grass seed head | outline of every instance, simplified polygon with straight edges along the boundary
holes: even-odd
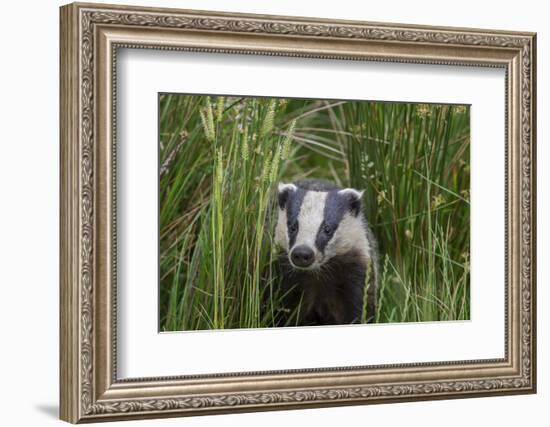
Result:
[[[296,119],[294,119],[291,123],[287,132],[284,140],[282,145],[281,158],[284,160],[288,159],[290,152],[290,148],[296,126]]]
[[[248,132],[248,126],[245,126],[242,138],[241,153],[242,161],[247,162],[249,158],[249,153]]]
[[[218,150],[217,156],[216,173],[216,180],[218,185],[222,185],[224,176],[223,167],[223,150],[221,146]]]
[[[271,99],[268,106],[267,112],[264,119],[260,133],[260,137],[263,138],[269,134],[270,134],[274,127],[275,111],[277,104],[277,99]]]
[[[261,180],[262,178],[262,182],[266,182],[270,175],[271,167],[271,161],[273,153],[270,151],[269,155],[265,157],[263,166],[262,175]]]
[[[439,195],[434,196],[433,195],[431,207],[433,211],[434,210],[441,206],[441,205],[445,203],[445,199],[443,195],[441,194],[437,194]]]
[[[220,123],[223,117],[223,115],[225,104],[225,100],[223,96],[219,96],[217,100],[216,116],[216,120],[219,124]]]
[[[277,181],[278,179],[279,165],[283,146],[281,144],[275,152],[275,156],[274,154],[273,159],[271,167],[270,182],[273,183]]]
[[[200,115],[201,121],[205,135],[208,141],[214,142],[215,138],[215,130],[212,106],[210,102],[210,97],[207,97],[206,102],[206,107],[200,110]]]
[[[463,114],[467,112],[467,107],[463,105],[457,105],[452,107],[453,112],[459,114]]]
[[[431,117],[432,113],[432,110],[429,104],[418,104],[416,107],[415,111],[417,115],[418,116],[422,118]]]

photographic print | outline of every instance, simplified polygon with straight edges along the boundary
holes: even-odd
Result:
[[[470,245],[470,106],[460,105],[338,100],[175,94],[159,94],[159,263],[159,331],[180,331],[462,320],[470,319],[469,261]]]

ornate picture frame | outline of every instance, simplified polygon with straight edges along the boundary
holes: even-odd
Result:
[[[314,19],[76,3],[61,7],[60,65],[61,211],[60,228],[60,418],[71,423],[267,410],[529,393],[536,392],[536,115],[536,34],[530,33]],[[116,61],[118,48],[166,50],[329,59],[497,67],[505,70],[506,150],[505,180],[506,192],[505,232],[506,252],[505,358],[499,359],[266,372],[117,380],[116,341],[116,184],[116,132]]]

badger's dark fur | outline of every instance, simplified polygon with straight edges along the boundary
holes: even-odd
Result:
[[[366,320],[371,323],[375,316],[378,281],[377,249],[374,237],[364,218],[361,206],[362,192],[352,189],[342,189],[329,182],[314,180],[309,180],[286,184],[280,184],[278,193],[279,215],[276,232],[276,240],[280,249],[279,258],[284,306],[280,322],[301,325],[322,325],[359,323],[362,319],[365,284],[368,283],[367,293]],[[299,312],[298,318],[288,319],[289,314]]]

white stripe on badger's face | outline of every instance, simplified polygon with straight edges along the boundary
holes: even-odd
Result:
[[[362,219],[362,216],[355,216],[347,212],[342,219],[334,235],[325,248],[325,261],[335,256],[343,255],[352,250],[357,251],[357,255],[368,259],[369,250],[369,243],[365,231],[365,226]]]
[[[304,197],[298,217],[299,228],[293,248],[302,245],[306,245],[314,251],[315,255],[315,260],[310,268],[317,268],[323,260],[323,255],[318,249],[315,244],[317,234],[319,230],[320,226],[324,219],[324,210],[328,192],[307,191]]]
[[[285,202],[283,206],[279,205],[279,211],[278,218],[275,231],[275,240],[276,244],[283,248],[287,253],[289,250],[289,239],[287,227],[287,215],[285,206],[287,204]],[[286,197],[289,197],[289,193],[294,193],[297,189],[296,185],[289,183],[279,183],[278,188],[279,198],[284,192],[288,192]]]

